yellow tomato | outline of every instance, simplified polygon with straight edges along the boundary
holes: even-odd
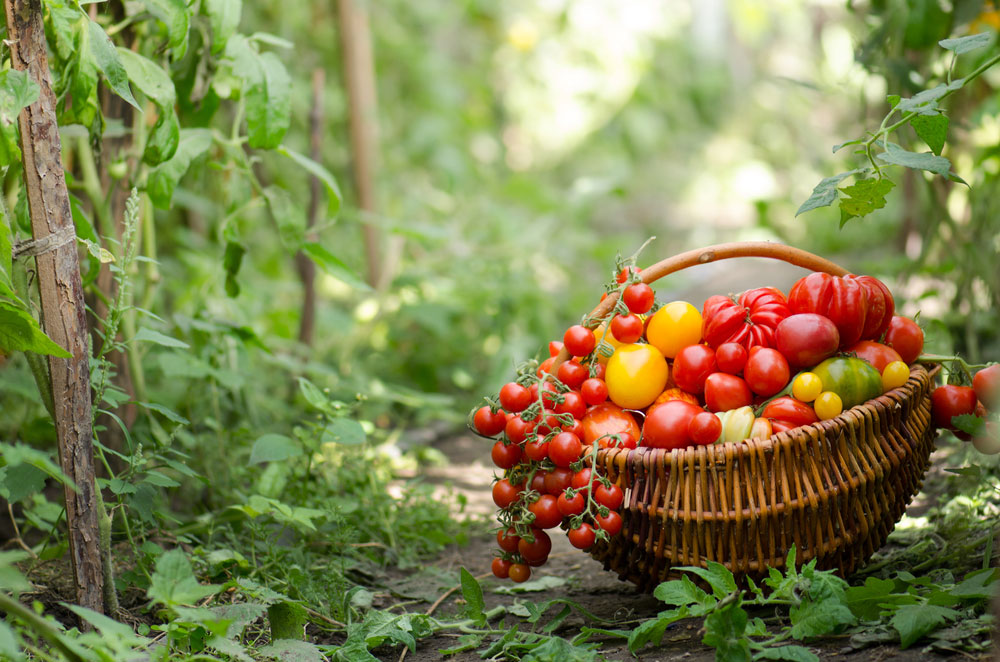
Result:
[[[909,367],[902,361],[893,361],[886,365],[881,377],[882,381],[883,391],[888,391],[903,385],[909,379],[910,373]]]
[[[825,391],[817,397],[814,404],[814,408],[817,416],[822,420],[827,420],[838,416],[843,410],[843,403],[841,398],[837,393],[830,391]]]
[[[657,348],[666,357],[672,359],[685,347],[696,344],[701,341],[702,323],[702,317],[698,309],[688,302],[680,301],[675,301],[665,305],[656,312],[650,320],[646,332],[649,343]]]
[[[657,348],[647,344],[620,345],[608,362],[605,378],[610,400],[624,409],[639,409],[649,406],[662,392],[667,382],[669,368],[663,355]]]
[[[596,342],[599,345],[602,339],[612,346],[615,351],[624,344],[618,341],[608,327],[609,322],[606,322],[594,330]],[[599,352],[597,354],[599,363],[603,364],[607,364],[610,357],[604,355]]]
[[[803,372],[796,376],[792,385],[792,394],[794,398],[803,402],[812,402],[820,395],[823,390],[823,385],[821,380],[815,373],[809,372]]]

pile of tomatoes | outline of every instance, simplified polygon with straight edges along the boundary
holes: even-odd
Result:
[[[496,536],[501,552],[493,561],[493,574],[519,582],[529,579],[532,567],[544,564],[552,546],[547,530],[563,526],[572,545],[584,549],[621,531],[624,491],[597,472],[596,451],[607,447],[672,449],[756,439],[830,418],[904,384],[923,347],[923,332],[913,320],[895,314],[894,297],[876,277],[812,273],[794,284],[787,296],[775,287],[760,287],[735,296],[711,296],[700,310],[684,300],[657,306],[653,289],[641,280],[635,267],[626,264],[607,291],[617,298],[609,315],[568,328],[561,342],[550,342],[548,360],[522,365],[516,378],[472,414],[472,428],[481,435],[494,440],[491,460],[504,472],[492,488],[501,527]],[[936,424],[950,428],[954,415],[984,415],[1000,402],[1000,365],[977,372],[975,386],[942,386],[933,393]],[[995,421],[985,425],[996,437]]]

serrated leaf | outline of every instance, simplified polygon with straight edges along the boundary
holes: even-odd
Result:
[[[941,47],[954,52],[958,55],[984,47],[989,44],[992,38],[992,34],[988,32],[957,38],[945,39],[938,42]]]
[[[684,576],[679,580],[674,580],[661,583],[654,590],[653,595],[659,600],[671,606],[694,605],[705,607],[716,603],[715,599],[693,583],[688,577]]]
[[[925,635],[940,627],[945,623],[955,619],[960,615],[958,611],[946,607],[931,605],[906,605],[899,608],[890,620],[892,626],[900,635],[900,648],[905,649]]]
[[[194,604],[205,597],[216,594],[221,587],[217,585],[200,585],[196,579],[186,554],[180,549],[175,548],[163,554],[157,559],[154,572],[147,592],[151,600],[169,607]]]
[[[892,109],[895,109],[897,105],[898,105],[902,98],[901,96],[896,94],[892,94],[887,96],[887,101]]]
[[[291,79],[284,65],[278,57],[272,53],[268,52],[257,56],[259,75],[251,84],[246,97],[247,103],[246,109],[249,146],[255,148],[272,149],[278,146],[289,128],[291,115]]]
[[[886,144],[886,151],[877,154],[877,158],[881,161],[914,169],[926,170],[940,175],[947,176],[951,169],[951,162],[946,158],[929,153],[917,153],[906,150],[891,142]]]
[[[952,417],[951,424],[960,431],[965,432],[974,437],[981,435],[986,430],[986,422],[983,418],[970,414],[963,414]]]
[[[174,191],[179,181],[188,170],[193,160],[205,153],[212,145],[212,132],[208,129],[197,128],[181,130],[177,149],[171,158],[155,167],[149,174],[147,185],[147,189],[151,199],[158,208],[169,209]]]
[[[115,93],[141,113],[142,110],[133,97],[129,84],[129,77],[117,51],[107,34],[101,26],[88,18],[87,22],[88,26],[90,54],[111,88]]]
[[[486,625],[485,606],[482,588],[476,579],[463,566],[460,571],[460,580],[462,593],[466,603],[465,612],[468,618],[472,619],[477,625],[482,626]]]
[[[112,638],[124,645],[139,647],[149,644],[147,639],[136,634],[130,626],[114,620],[102,614],[80,606],[60,601],[61,606],[71,611],[83,620],[91,624],[105,637]]]
[[[212,53],[217,54],[224,49],[228,40],[236,31],[240,21],[242,5],[242,0],[206,0],[202,7],[209,17],[212,33]]]
[[[21,154],[17,139],[17,117],[21,109],[33,103],[38,99],[40,88],[25,72],[10,69],[0,71],[0,168],[21,159]]]
[[[96,259],[100,264],[107,264],[115,261],[114,255],[110,251],[89,239],[82,239],[81,242],[86,246],[88,253]]]
[[[176,93],[174,84],[168,73],[161,66],[142,55],[124,47],[118,47],[117,52],[129,80],[149,99],[161,108],[174,106],[176,100]]]
[[[0,467],[0,496],[12,503],[16,503],[29,496],[38,493],[44,488],[47,475],[44,471],[29,464],[21,464],[13,466]]]
[[[809,198],[803,203],[796,212],[796,216],[808,211],[821,207],[828,206],[837,200],[839,195],[838,186],[840,182],[849,177],[866,171],[866,169],[856,169],[851,171],[845,172],[829,177],[823,179],[817,184]]]
[[[945,116],[940,114],[931,116],[923,115],[915,116],[910,122],[919,138],[925,142],[935,155],[940,155],[943,149],[946,140],[949,124],[949,119]]]
[[[184,349],[190,348],[190,345],[180,340],[151,329],[143,327],[138,330],[133,338],[133,341],[140,342],[148,342],[162,346]]]
[[[169,488],[176,487],[180,485],[177,481],[155,470],[146,471],[144,478],[145,482],[161,487]]]
[[[853,614],[861,620],[877,620],[882,612],[894,605],[911,604],[917,601],[916,597],[908,593],[894,593],[895,581],[873,577],[867,577],[863,586],[851,586],[844,592],[847,605]]]
[[[745,611],[737,604],[732,604],[722,609],[713,611],[705,620],[704,625],[706,633],[702,640],[704,644],[712,646],[716,649],[716,659],[728,662],[749,662],[751,656],[749,642],[745,635],[748,617]]]
[[[266,462],[279,461],[304,454],[300,443],[286,436],[272,433],[263,435],[256,440],[252,448],[249,461],[250,465]]]
[[[790,609],[790,617],[792,624],[791,633],[794,638],[799,640],[819,636],[833,632],[841,627],[855,622],[855,617],[847,606],[838,600],[829,599],[817,602],[806,601],[799,605]]]
[[[27,351],[64,358],[71,358],[71,354],[52,340],[43,332],[38,323],[29,313],[8,302],[0,301],[0,350],[9,353],[15,351]]]
[[[314,262],[328,274],[356,289],[364,291],[371,291],[371,286],[365,282],[341,260],[320,244],[315,242],[307,242],[301,245],[301,250]]]
[[[942,84],[930,89],[923,90],[912,97],[901,99],[894,109],[903,113],[912,112],[922,115],[934,115],[939,113],[937,101],[949,93],[961,88],[964,83],[964,79],[958,79],[946,84]]]
[[[1000,578],[1000,569],[994,568],[989,568],[972,572],[966,575],[963,581],[948,590],[949,595],[965,600],[970,599],[980,600],[992,597],[995,593],[997,583]]]
[[[184,0],[142,0],[148,11],[159,19],[167,27],[168,44],[172,51],[171,56],[174,61],[183,57],[187,50],[190,18],[190,11]]]
[[[863,179],[850,186],[839,190],[847,196],[840,200],[840,210],[849,217],[861,217],[885,206],[886,202],[885,196],[896,184],[887,178],[880,179]]]
[[[712,561],[708,561],[705,568],[690,566],[680,567],[676,569],[697,575],[706,581],[712,589],[713,594],[716,598],[720,599],[737,590],[735,579],[732,573],[723,565],[717,562]]]
[[[281,144],[276,151],[291,159],[322,182],[327,191],[328,201],[328,215],[332,218],[338,214],[342,199],[341,193],[336,180],[330,172],[321,164]]]
[[[682,607],[678,609],[662,612],[654,619],[645,621],[631,631],[628,640],[628,648],[633,654],[650,644],[659,645],[663,637],[666,628],[678,620],[686,618],[690,615],[686,607]]]
[[[765,648],[754,655],[754,660],[778,660],[792,662],[819,662],[819,657],[810,650],[802,646],[794,645],[786,645],[770,648]]]
[[[366,434],[364,429],[359,422],[351,419],[343,418],[336,418],[329,422],[324,429],[320,440],[324,443],[332,442],[342,445],[353,446],[362,445],[366,439]]]

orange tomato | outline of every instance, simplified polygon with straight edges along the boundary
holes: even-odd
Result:
[[[594,441],[608,435],[628,433],[634,440],[638,440],[640,436],[640,429],[634,417],[630,414],[611,402],[606,402],[589,408],[583,419],[582,423],[585,445],[589,447]],[[607,444],[607,440],[605,439],[598,443],[604,448]]]
[[[672,359],[686,346],[700,343],[702,335],[702,315],[692,304],[682,301],[675,301],[667,304],[658,310],[649,321],[646,330],[646,335],[649,342],[660,350],[665,357]]]
[[[701,406],[697,397],[692,394],[688,393],[677,387],[665,389],[656,399],[653,404],[658,404],[672,400],[683,400],[695,405]]]

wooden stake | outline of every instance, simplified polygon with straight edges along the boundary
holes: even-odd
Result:
[[[47,246],[35,256],[45,332],[73,355],[70,359],[50,357],[49,362],[55,408],[55,419],[62,469],[76,484],[77,490],[65,487],[66,511],[77,604],[102,613],[103,572],[100,555],[97,504],[92,437],[87,328],[75,233],[61,157],[61,144],[48,65],[41,0],[4,0],[8,36],[13,68],[26,72],[40,87],[39,99],[19,113],[19,122],[25,184],[34,240],[47,240]]]

